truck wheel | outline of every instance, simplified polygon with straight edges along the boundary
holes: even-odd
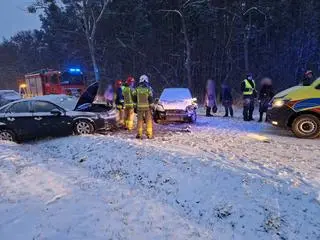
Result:
[[[93,124],[86,120],[80,120],[76,122],[74,130],[75,134],[80,135],[89,134],[93,134],[95,130]]]
[[[7,141],[16,142],[16,136],[14,132],[10,130],[8,130],[2,129],[4,130],[0,130],[0,140]]]
[[[320,120],[316,116],[309,114],[305,114],[307,115],[302,115],[296,118],[293,123],[292,126],[292,130],[297,137],[302,138],[313,139],[319,137],[320,133]]]

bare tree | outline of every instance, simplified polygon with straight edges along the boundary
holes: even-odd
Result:
[[[98,1],[86,0],[79,1],[72,1],[72,5],[73,5],[79,19],[79,24],[81,24],[83,31],[84,31],[91,57],[95,78],[96,81],[100,81],[100,76],[99,67],[97,63],[96,57],[95,44],[95,38],[98,24],[99,24],[106,10],[108,4],[112,0],[102,0]]]
[[[100,81],[100,73],[98,64],[96,58],[96,35],[98,24],[100,23],[107,8],[108,3],[113,0],[73,0],[71,1],[64,1],[63,3],[67,6],[72,7],[75,14],[77,24],[80,28],[73,31],[68,29],[59,29],[61,31],[72,34],[79,34],[78,29],[82,30],[86,39],[88,46],[92,63],[95,79],[96,81]],[[51,4],[56,4],[56,1],[42,0],[36,0],[32,5],[28,7],[28,12],[34,13],[40,9],[46,9]]]
[[[181,10],[173,9],[175,10],[159,10],[162,12],[172,13],[176,14],[180,17],[182,26],[182,32],[184,37],[185,51],[186,55],[185,60],[185,68],[187,72],[188,87],[191,89],[192,87],[192,80],[191,61],[191,50],[192,50],[190,42],[187,31],[187,27],[185,18]]]

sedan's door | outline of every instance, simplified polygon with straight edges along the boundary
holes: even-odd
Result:
[[[67,116],[65,110],[58,106],[50,102],[44,101],[32,101],[32,108],[34,120],[38,122],[38,130],[42,136],[62,136],[71,134],[73,129],[72,120],[71,118]]]
[[[23,101],[12,104],[10,107],[9,106],[6,110],[4,117],[6,121],[7,128],[10,129],[15,132],[15,134],[19,137],[17,138],[28,139],[36,137],[37,137],[37,130],[35,121],[34,121],[32,113],[30,107],[30,102],[28,101]]]

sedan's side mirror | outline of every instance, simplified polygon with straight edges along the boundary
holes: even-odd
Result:
[[[61,111],[57,109],[53,109],[51,112],[52,115],[57,116],[61,116],[62,114],[62,112]]]

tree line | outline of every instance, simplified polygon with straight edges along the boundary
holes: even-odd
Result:
[[[319,55],[320,51],[320,0],[284,0],[280,1],[266,0],[147,0],[35,0],[27,9],[32,14],[39,14],[43,26],[39,30],[19,32],[9,39],[4,39],[0,46],[0,88],[16,88],[16,80],[28,72],[43,68],[64,69],[70,66],[78,66],[84,69],[90,81],[99,80],[104,85],[118,79],[123,79],[130,75],[137,77],[143,74],[148,74],[155,90],[159,91],[166,87],[190,87],[200,98],[203,94],[205,83],[208,79],[213,79],[217,86],[227,82],[236,92],[240,93],[240,83],[248,72],[252,72],[257,80],[267,76],[272,78],[276,89],[280,90],[298,83],[306,69],[311,69],[317,74],[320,69]]]

